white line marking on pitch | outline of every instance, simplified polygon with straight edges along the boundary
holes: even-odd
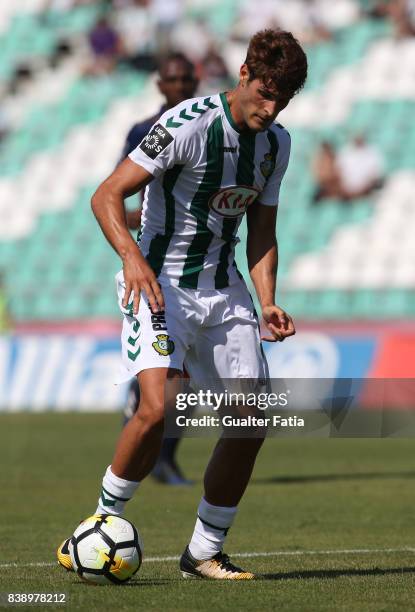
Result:
[[[389,553],[415,553],[415,548],[407,547],[402,548],[366,549],[349,549],[327,550],[310,550],[288,551],[256,552],[238,553],[234,553],[229,556],[234,557],[240,557],[244,558],[257,557],[292,556],[317,555],[337,555],[341,554],[345,555],[358,554]],[[19,563],[14,562],[0,564],[0,569],[7,568],[40,567],[51,567],[57,565],[57,563],[47,562]],[[148,557],[143,559],[143,562],[161,562],[178,561],[180,556],[165,556],[163,557]]]

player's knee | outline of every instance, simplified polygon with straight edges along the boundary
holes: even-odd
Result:
[[[164,404],[161,402],[156,402],[149,404],[141,401],[137,411],[133,418],[139,423],[140,429],[142,432],[146,431],[155,433],[159,431],[163,432],[164,420]]]

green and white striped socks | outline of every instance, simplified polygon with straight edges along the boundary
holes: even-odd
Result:
[[[227,533],[232,524],[237,512],[237,507],[226,507],[214,506],[202,498],[198,508],[198,514],[192,538],[189,545],[190,552],[195,559],[200,560],[206,560],[214,557],[217,553],[222,551]]]
[[[110,466],[108,466],[102,482],[102,487],[97,509],[95,513],[98,514],[111,514],[119,516],[123,514],[125,505],[134,494],[139,485],[139,482],[126,480],[115,475],[112,471]]]

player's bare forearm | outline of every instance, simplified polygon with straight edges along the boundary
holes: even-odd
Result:
[[[260,304],[262,309],[275,303],[276,279],[278,258],[277,249],[277,244],[275,236],[257,236],[247,240],[247,256],[249,272]]]
[[[155,311],[164,309],[164,302],[161,291],[154,273],[141,253],[137,245],[134,241],[128,229],[124,203],[124,198],[137,192],[150,182],[153,176],[128,158],[118,166],[111,176],[106,179],[99,187],[91,199],[92,209],[103,232],[109,242],[122,259],[123,263],[124,278],[126,287],[123,302],[126,307],[133,292],[133,310],[137,315],[141,291],[144,290],[149,300],[151,308]]]
[[[274,304],[275,298],[277,266],[278,262],[277,244],[275,232],[276,220],[276,208],[255,203],[248,209],[247,216],[247,225],[248,229],[247,244],[247,256],[249,272],[252,280],[262,309],[269,305]]]
[[[263,336],[263,340],[272,341],[282,341],[285,337],[295,334],[295,329],[291,317],[281,308],[275,304],[276,281],[278,262],[278,250],[275,232],[276,218],[276,208],[255,204],[248,213],[247,217],[248,227],[247,250],[248,268],[261,306],[264,323],[269,333]]]

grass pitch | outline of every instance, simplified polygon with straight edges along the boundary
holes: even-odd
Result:
[[[214,582],[182,579],[176,561],[163,561],[156,558],[180,555],[193,530],[195,512],[202,490],[203,469],[214,443],[213,439],[185,439],[181,444],[180,459],[187,476],[195,480],[194,487],[171,488],[146,480],[127,509],[126,517],[136,524],[144,540],[146,560],[136,579],[123,587],[90,587],[55,565],[55,550],[64,537],[68,537],[79,521],[94,512],[104,469],[110,461],[120,423],[120,415],[46,414],[0,415],[1,500],[0,505],[0,592],[65,593],[67,603],[59,608],[70,610],[229,610],[374,611],[415,610],[413,591],[415,572],[415,453],[413,440],[268,439],[260,454],[252,482],[242,502],[237,520],[228,537],[226,552],[252,555],[245,558],[235,557],[235,562],[261,575],[261,580],[246,583]],[[58,609],[52,604],[41,609]]]

